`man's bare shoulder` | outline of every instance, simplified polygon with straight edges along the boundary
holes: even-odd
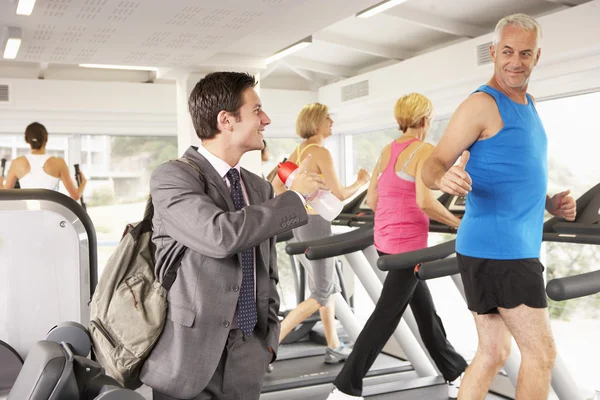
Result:
[[[466,111],[479,112],[491,109],[497,108],[496,102],[494,98],[490,95],[486,93],[482,92],[478,92],[471,95],[466,99],[465,99],[461,105],[461,107],[466,109]]]
[[[461,103],[453,115],[453,119],[461,121],[463,123],[470,121],[471,123],[480,124],[487,119],[487,118],[498,110],[495,100],[493,97],[485,93],[478,92],[471,95]]]

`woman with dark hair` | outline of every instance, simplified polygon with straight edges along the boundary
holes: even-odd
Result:
[[[73,199],[78,200],[83,193],[87,182],[85,177],[81,172],[81,179],[80,186],[76,187],[69,173],[69,169],[64,159],[50,156],[46,152],[46,146],[48,139],[48,133],[45,127],[39,123],[35,122],[26,127],[25,133],[25,141],[31,146],[31,153],[17,158],[12,162],[3,186],[6,189],[13,189],[18,179],[21,188],[26,189],[43,189],[58,190],[58,185],[61,180],[65,188]]]

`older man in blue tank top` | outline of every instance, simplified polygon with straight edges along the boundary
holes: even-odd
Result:
[[[495,65],[494,75],[488,83],[480,87],[459,106],[438,146],[424,165],[422,174],[423,180],[429,187],[455,195],[467,195],[466,211],[458,232],[456,250],[469,309],[473,312],[479,339],[477,352],[462,381],[458,398],[462,400],[483,399],[497,373],[508,357],[511,347],[511,335],[515,338],[522,355],[516,394],[516,400],[546,400],[549,394],[551,372],[556,356],[555,346],[551,331],[544,287],[543,267],[539,260],[545,208],[551,215],[575,220],[575,202],[567,190],[551,197],[547,195],[547,136],[535,107],[535,100],[527,92],[529,77],[540,56],[541,27],[532,17],[517,13],[498,21],[490,51]]]

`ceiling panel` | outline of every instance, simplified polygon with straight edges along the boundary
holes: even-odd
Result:
[[[436,31],[413,24],[408,23],[400,19],[383,14],[379,14],[367,19],[357,18],[349,18],[339,22],[325,29],[324,31],[362,41],[381,45],[394,46],[409,50],[416,50],[429,47],[454,37],[446,33]]]
[[[23,43],[16,60],[75,64],[92,63],[132,65],[193,67],[245,38],[251,41],[258,41],[253,36],[268,27],[278,40],[260,41],[261,53],[254,55],[265,56],[274,53],[283,45],[287,46],[304,30],[308,29],[308,34],[321,29],[351,13],[374,4],[378,0],[332,0],[328,2],[327,17],[322,19],[297,20],[295,25],[280,26],[273,31],[276,21],[287,15],[303,15],[314,11],[317,0],[221,0],[217,2],[209,0],[38,0],[31,17],[15,15],[16,2],[0,1],[0,26],[21,27]],[[338,7],[345,2],[348,7]]]
[[[507,15],[519,12],[534,15],[540,14],[556,8],[558,4],[545,0],[454,0],[450,1],[428,0],[411,0],[397,7],[400,11],[404,7],[418,10],[435,15],[478,26],[493,28],[498,20]]]
[[[314,43],[307,47],[297,52],[294,56],[315,61],[352,68],[361,68],[365,65],[378,63],[386,59],[383,58],[359,52],[355,50],[345,48],[334,45],[322,43]]]
[[[550,13],[564,8],[560,1],[579,5],[590,0],[412,0],[369,19],[355,18],[356,13],[378,3],[382,0],[218,0],[37,0],[32,16],[15,15],[16,0],[0,0],[0,27],[21,27],[23,42],[16,61],[0,61],[0,77],[27,77],[45,74],[47,79],[62,79],[72,76],[82,79],[98,80],[103,71],[75,72],[73,65],[85,63],[130,65],[175,68],[173,73],[160,74],[162,79],[173,79],[180,71],[203,72],[224,69],[257,72],[266,69],[265,58],[309,35],[315,36],[314,43],[287,59],[309,73],[296,72],[284,66],[276,69],[264,80],[267,86],[270,77],[281,88],[287,80],[294,87],[312,80],[318,82],[343,76],[449,45],[465,37],[475,37],[492,30],[498,19],[510,13],[521,12],[537,15]],[[106,79],[147,80],[147,74],[111,72],[106,72]]]

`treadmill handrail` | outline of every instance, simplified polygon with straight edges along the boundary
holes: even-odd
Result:
[[[431,220],[430,223],[429,228],[429,232],[436,233],[441,233],[456,234],[457,232],[457,228],[452,227],[445,224],[443,224],[433,220]]]
[[[588,234],[562,233],[556,233],[544,232],[542,240],[545,242],[561,242],[566,243],[585,244],[600,245],[600,235],[595,234],[593,235]]]
[[[305,253],[308,248],[314,246],[318,246],[328,244],[337,243],[345,240],[349,240],[353,238],[357,235],[362,235],[362,232],[358,233],[359,229],[352,231],[323,238],[314,240],[297,242],[287,243],[285,250],[289,255],[296,255]]]
[[[418,264],[445,258],[455,253],[455,239],[435,246],[409,252],[379,257],[377,264],[378,268],[384,271],[409,269],[414,267]]]
[[[554,231],[559,234],[569,234],[596,235],[600,236],[600,225],[592,224],[587,224],[572,222],[558,222],[553,227]]]
[[[373,245],[373,228],[366,228],[357,230],[355,235],[339,242],[317,246],[310,246],[305,253],[307,259],[311,260],[315,260],[333,257],[360,251],[372,245]]]
[[[74,213],[81,221],[86,231],[89,242],[89,266],[90,288],[90,301],[94,293],[98,280],[97,239],[95,229],[92,221],[87,212],[83,209],[81,205],[70,197],[56,191],[44,189],[9,189],[5,190],[0,190],[0,201],[40,200],[53,202],[59,204]]]
[[[600,292],[600,269],[592,272],[566,277],[554,279],[548,282],[546,289],[547,294],[552,300],[561,301],[595,294]]]
[[[453,257],[451,257],[419,264],[415,268],[415,274],[419,280],[424,280],[433,279],[457,274],[460,272],[458,266],[457,259],[454,255]]]

